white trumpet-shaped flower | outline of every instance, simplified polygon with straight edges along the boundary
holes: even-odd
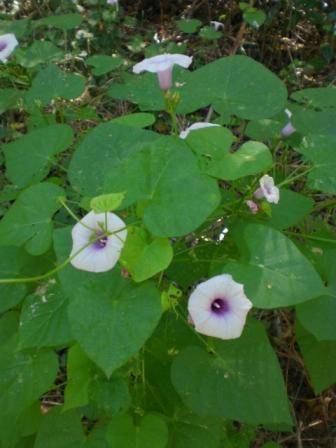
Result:
[[[260,187],[254,192],[254,196],[259,199],[264,198],[268,201],[267,202],[276,204],[279,202],[280,196],[279,188],[274,185],[274,180],[271,176],[267,175],[264,175],[259,181]]]
[[[147,71],[153,73],[157,73],[160,87],[163,90],[168,90],[172,85],[172,79],[173,67],[175,64],[185,68],[188,68],[192,62],[192,57],[180,54],[163,54],[159,55],[145,59],[133,66],[133,72],[137,74]]]
[[[118,4],[118,0],[107,0],[107,4],[109,4],[113,6],[116,6],[117,8]]]
[[[196,122],[184,130],[180,132],[179,138],[183,139],[187,138],[188,134],[192,131],[204,128],[213,127],[217,127],[221,125],[205,122]]]
[[[285,112],[289,119],[289,122],[282,128],[281,132],[281,136],[284,138],[286,138],[296,132],[296,130],[292,124],[290,120],[292,116],[292,112],[288,109],[285,109]]]
[[[126,224],[114,213],[101,213],[97,214],[92,211],[86,215],[73,227],[72,232],[73,247],[70,255],[71,259],[71,264],[78,269],[93,272],[104,272],[113,268],[117,262],[127,236]]]
[[[248,311],[252,308],[252,304],[245,294],[243,285],[234,281],[231,275],[227,274],[222,274],[214,277],[206,281],[199,284],[189,297],[188,308],[190,319],[194,326],[197,332],[222,339],[232,339],[240,337],[244,327]]]
[[[5,62],[6,62],[9,56],[14,50],[18,44],[18,42],[14,34],[5,34],[0,36],[0,61]]]

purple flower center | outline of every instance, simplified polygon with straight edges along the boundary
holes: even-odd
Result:
[[[98,250],[101,249],[105,248],[108,240],[108,236],[103,236],[103,234],[99,232],[97,232],[96,236],[99,238],[93,243],[93,247]]]
[[[7,43],[3,41],[0,41],[0,51],[2,51],[7,47]]]
[[[226,300],[222,298],[217,298],[213,300],[211,304],[211,311],[217,315],[223,315],[229,312],[230,310],[229,304],[228,304],[227,300]]]

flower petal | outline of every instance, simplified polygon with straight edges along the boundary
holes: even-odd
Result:
[[[223,339],[230,339],[239,337],[243,330],[248,312],[253,305],[245,295],[243,285],[234,281],[231,275],[227,274],[223,274],[214,277],[198,285],[189,297],[188,306],[188,311],[191,319],[197,331],[205,335],[217,337]],[[228,308],[218,312],[218,302],[225,302]],[[217,306],[217,310],[214,309],[214,302]]]
[[[18,44],[18,42],[14,34],[10,33],[9,34],[5,34],[0,36],[0,60],[5,63],[7,59],[10,54],[11,54]]]

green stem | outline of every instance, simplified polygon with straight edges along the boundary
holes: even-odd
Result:
[[[119,239],[118,233],[125,229],[119,229],[114,232],[105,232],[104,234],[100,235],[94,240],[90,241],[71,256],[70,256],[63,262],[59,265],[47,272],[38,276],[18,278],[0,278],[0,284],[7,284],[35,282],[46,279],[47,278],[58,272],[68,265],[71,261],[74,258],[85,249],[90,246],[96,241],[102,238],[110,236],[115,234]]]
[[[290,177],[286,179],[282,182],[277,185],[279,187],[281,187],[290,183],[291,183],[296,180],[304,176],[308,173],[313,169],[311,166],[310,168],[295,176]]]

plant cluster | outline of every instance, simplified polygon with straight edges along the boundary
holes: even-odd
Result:
[[[128,41],[128,52],[122,48],[123,36],[117,26],[136,27],[117,1],[86,1],[74,11],[12,21],[7,13],[0,22],[0,101],[3,175],[0,182],[0,448],[117,448],[121,447],[192,448],[249,447],[258,430],[290,433],[297,424],[286,388],[285,367],[278,347],[290,340],[306,370],[313,393],[320,394],[336,382],[336,253],[333,208],[336,201],[336,88],[332,86],[297,89],[289,94],[283,81],[262,64],[245,55],[232,54],[206,63],[173,42],[156,42],[144,51]],[[268,18],[262,10],[245,3],[239,5],[246,23],[258,30]],[[225,33],[225,24],[216,20],[202,28],[209,41]],[[194,33],[201,27],[196,18],[178,21],[177,26],[183,33]],[[263,448],[283,446],[269,441]],[[112,51],[105,46],[111,40],[115,43]]]

